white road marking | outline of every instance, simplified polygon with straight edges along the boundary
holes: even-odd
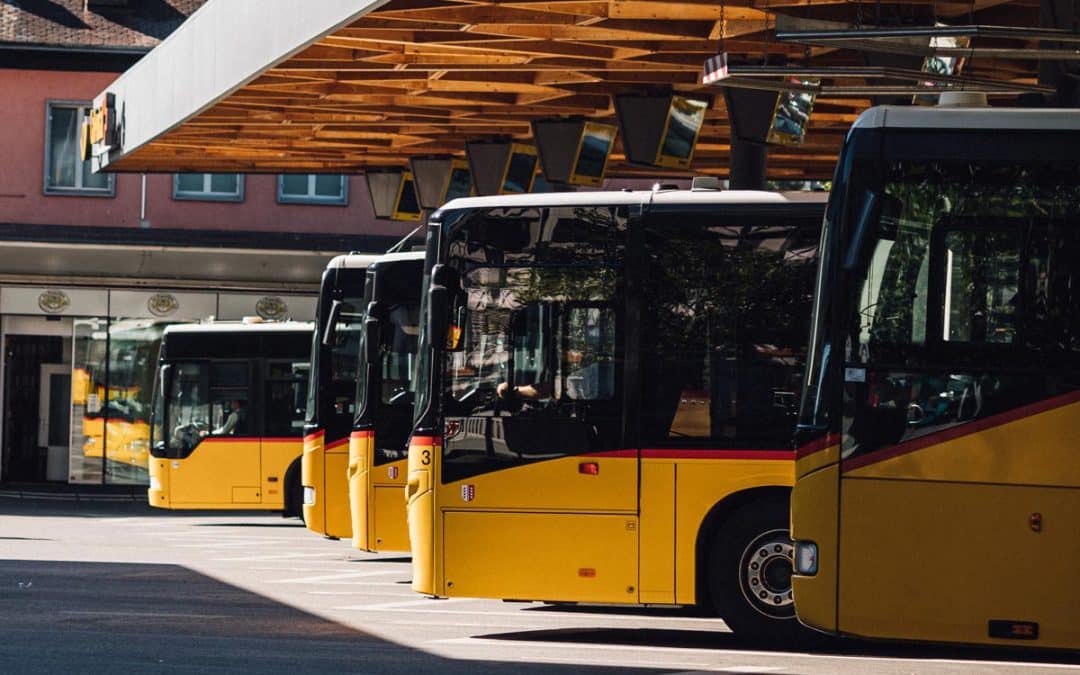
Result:
[[[492,611],[483,608],[473,609],[443,609],[449,604],[455,601],[471,600],[489,602],[482,599],[455,598],[448,600],[420,600],[407,603],[391,603],[387,605],[359,605],[337,606],[333,609],[348,611],[370,611],[422,613],[433,615],[458,615],[492,617],[490,616],[513,617],[527,621],[556,620],[566,621],[575,616],[581,619],[583,624],[588,623],[590,628],[615,627],[607,625],[616,622],[624,629],[627,622],[644,627],[653,627],[662,623],[681,623],[688,620],[681,617],[648,616],[607,614],[598,615],[580,614],[574,615],[549,612]],[[731,632],[719,619],[706,619],[707,625],[693,630],[708,630],[720,634],[727,634]],[[418,606],[424,605],[425,609]]]
[[[366,595],[363,591],[335,590],[331,591],[306,591],[310,595],[325,595],[330,596],[353,595]],[[407,586],[399,582],[388,581],[384,582],[378,581],[366,581],[364,586],[379,587],[394,587],[404,590]],[[400,594],[403,597],[410,597],[404,592]]]
[[[163,612],[116,611],[74,610],[61,610],[60,614],[77,615],[100,616],[116,616],[149,617],[176,618],[222,619],[235,618],[228,615]]]
[[[271,583],[286,584],[331,583],[349,583],[354,579],[364,579],[375,576],[396,575],[401,575],[401,570],[364,570],[364,571],[340,573],[275,580]]]
[[[215,558],[211,561],[218,562],[251,562],[258,561],[287,560],[301,558],[326,558],[335,554],[330,553],[289,553],[285,554],[272,554],[248,556],[228,558]],[[337,559],[333,562],[343,562],[341,559]]]

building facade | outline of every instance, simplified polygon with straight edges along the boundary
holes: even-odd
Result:
[[[0,3],[0,90],[5,92],[6,113],[0,131],[0,341],[4,356],[0,370],[0,482],[144,483],[151,390],[161,331],[167,323],[259,317],[268,320],[311,320],[321,272],[332,256],[350,250],[381,252],[403,238],[415,225],[376,219],[361,175],[94,174],[82,155],[82,124],[93,96],[196,11],[203,0],[56,0],[45,2]]]

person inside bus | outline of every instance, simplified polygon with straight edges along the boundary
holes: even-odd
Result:
[[[230,401],[230,411],[223,424],[219,427],[212,430],[212,435],[235,435],[238,429],[242,429],[246,418],[245,401],[238,399],[234,399]]]
[[[517,385],[512,385],[508,382],[502,382],[497,386],[496,391],[497,396],[502,400],[511,402],[516,400],[533,401],[541,400],[550,397],[550,387],[543,383],[529,383]]]

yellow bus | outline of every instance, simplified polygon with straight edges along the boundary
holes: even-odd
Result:
[[[353,545],[361,551],[409,551],[406,513],[402,499],[407,472],[407,449],[413,414],[414,391],[412,386],[419,329],[419,311],[424,254],[407,252],[383,255],[368,265],[364,297],[365,319],[359,356],[356,417],[349,445],[348,481]]]
[[[570,602],[711,606],[740,634],[797,632],[790,586],[792,546],[788,534],[788,496],[795,476],[792,445],[824,195],[700,190],[528,195],[456,200],[433,215],[427,234],[428,278],[417,377],[417,415],[409,450],[407,496],[414,589],[422,594]]]
[[[268,323],[221,322],[206,324],[174,325],[166,328],[162,338],[158,376],[154,394],[151,440],[149,502],[151,506],[173,509],[272,509],[299,516],[301,503],[300,474],[304,403],[313,323],[290,322]]]
[[[374,255],[349,254],[338,256],[329,262],[322,278],[316,314],[316,329],[313,337],[311,371],[307,400],[301,469],[303,492],[303,518],[309,530],[332,539],[351,537],[351,524],[347,473],[350,435],[354,418],[359,344],[363,326],[363,297],[366,269]]]
[[[863,113],[849,133],[837,169],[820,249],[821,265],[801,413],[792,517],[796,545],[794,591],[800,621],[825,632],[877,638],[1065,648],[1080,648],[1080,464],[1076,457],[1080,413],[1080,115],[1075,110],[878,107]]]

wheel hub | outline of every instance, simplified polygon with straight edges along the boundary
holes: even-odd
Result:
[[[791,579],[793,571],[793,558],[794,548],[786,530],[773,530],[759,535],[747,546],[741,558],[741,585],[743,593],[750,605],[760,612],[774,618],[789,618],[793,612],[793,597]]]

